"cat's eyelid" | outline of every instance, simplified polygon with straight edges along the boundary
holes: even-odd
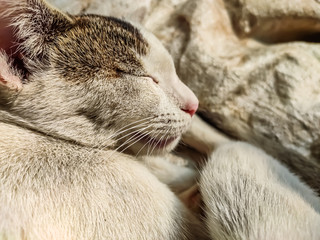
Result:
[[[149,75],[145,75],[144,77],[151,78],[153,81],[154,82],[157,84],[159,84],[159,81],[155,78],[154,77]]]

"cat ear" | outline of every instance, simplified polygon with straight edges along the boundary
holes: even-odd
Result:
[[[67,15],[52,7],[42,0],[0,0],[0,34],[3,38],[0,42],[0,48],[5,50],[9,56],[22,54],[27,56],[30,60],[44,57],[48,46],[57,36],[57,35],[62,33],[72,26],[72,19]]]
[[[0,88],[5,90],[7,93],[11,91],[17,92],[21,90],[22,88],[22,77],[20,73],[13,67],[8,57],[4,51],[0,51]]]
[[[13,99],[17,96],[22,89],[23,86],[22,81],[23,83],[21,72],[20,72],[13,66],[13,62],[12,62],[4,51],[0,51],[0,105],[3,106],[11,103]]]
[[[61,34],[72,26],[72,18],[49,5],[44,0],[0,0],[0,90],[1,100],[3,96],[9,96],[21,90],[24,82],[27,82],[28,76],[33,73],[41,63],[45,62],[46,57],[48,54],[48,46]]]

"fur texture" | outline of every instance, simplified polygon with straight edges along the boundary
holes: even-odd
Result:
[[[107,158],[111,152],[82,147],[23,129],[8,124],[0,123],[0,129],[2,133],[0,142],[1,156],[0,171],[1,175],[0,214],[0,239],[196,239],[201,238],[201,227],[194,218],[167,187],[156,179],[142,164],[123,154],[113,153],[112,158]]]
[[[7,100],[0,102],[0,239],[7,239],[205,239],[206,235],[199,222],[183,205],[168,187],[162,183],[144,166],[133,158],[119,152],[127,149],[136,155],[167,152],[174,147],[189,124],[198,104],[196,97],[177,77],[171,57],[159,42],[151,34],[128,23],[114,18],[90,15],[82,16],[69,16],[49,6],[43,0],[1,1],[3,22],[10,24],[13,39],[6,40],[0,63],[6,67],[0,69],[1,85],[0,97]],[[18,46],[8,46],[15,41]],[[185,91],[185,95],[180,94],[180,90]],[[21,75],[13,74],[19,70]]]
[[[320,239],[320,233],[318,229],[320,225],[320,203],[319,199],[312,190],[300,182],[298,178],[265,153],[246,143],[231,143],[219,148],[213,155],[202,173],[200,185],[207,211],[208,225],[211,235],[217,237],[217,239],[251,239],[262,240],[275,239],[279,240],[284,239]]]
[[[194,185],[198,174],[192,170],[172,165],[162,157],[145,157],[169,152],[175,147],[181,136],[187,129],[198,106],[198,101],[192,92],[177,77],[171,57],[155,37],[141,28],[114,18],[90,15],[80,16],[67,15],[48,5],[43,0],[24,0],[20,1],[0,0],[1,12],[0,25],[7,34],[0,47],[5,51],[0,56],[0,239],[227,239],[319,239],[319,198],[296,177],[272,158],[254,147],[244,143],[234,143],[203,123],[197,118],[185,140],[200,151],[211,155],[200,174],[199,186]],[[202,223],[186,206],[196,212],[200,203],[199,187],[206,215]],[[180,194],[181,201],[168,187]],[[205,226],[210,230],[211,238],[207,233]]]
[[[315,192],[276,160],[262,151],[247,143],[232,141],[211,128],[199,118],[195,118],[186,140],[200,151],[208,151],[209,157],[200,174],[199,189],[202,196],[203,206],[206,217],[206,224],[213,239],[239,240],[244,239],[256,240],[309,239],[315,240],[320,238],[319,228],[320,224],[320,199]],[[196,139],[202,136],[202,146],[197,141],[194,145],[191,139]],[[211,154],[210,149],[215,149]]]

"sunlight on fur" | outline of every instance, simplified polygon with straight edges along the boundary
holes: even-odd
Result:
[[[303,183],[276,160],[252,145],[231,140],[194,115],[199,105],[197,97],[178,77],[171,56],[154,35],[141,27],[117,18],[94,15],[72,15],[64,13],[41,0],[0,0],[0,30],[3,37],[0,41],[0,188],[0,239],[80,239],[182,239],[259,239],[320,239],[320,200],[313,190]],[[193,162],[176,155],[173,151],[182,137],[184,143],[196,153],[197,161]],[[205,162],[199,160],[201,154],[206,156]]]

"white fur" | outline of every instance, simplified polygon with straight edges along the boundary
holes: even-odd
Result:
[[[206,224],[213,239],[226,240],[246,239],[253,240],[278,240],[287,239],[298,240],[302,239],[309,240],[315,240],[320,239],[320,198],[306,185],[300,181],[298,177],[293,174],[276,160],[261,150],[247,143],[231,141],[211,128],[197,117],[195,120],[196,126],[192,126],[191,130],[188,135],[188,140],[191,145],[193,140],[203,136],[201,149],[215,149],[200,174],[199,188],[203,198],[205,211],[207,219]],[[194,147],[199,147],[199,143],[195,143]]]
[[[169,186],[171,190],[178,194],[186,190],[191,187],[195,184],[199,174],[197,170],[191,168],[186,166],[180,166],[176,164],[169,161],[170,156],[144,156],[139,158],[149,170],[153,174],[162,182]]]
[[[184,100],[170,93],[170,85],[161,86],[153,82],[149,77],[129,75],[106,79],[102,70],[91,79],[66,80],[54,65],[39,61],[39,65],[30,70],[27,82],[9,104],[0,104],[0,239],[61,239],[65,240],[74,239],[188,239],[193,238],[206,239],[206,235],[200,223],[165,184],[161,183],[138,159],[119,152],[118,145],[122,143],[127,147],[139,140],[133,135],[138,131],[144,131],[154,138],[155,142],[172,136],[176,137],[175,141],[162,149],[156,149],[155,152],[166,152],[174,147],[191,121],[191,116],[180,109]],[[54,20],[68,23],[72,19],[48,6],[41,0],[25,0],[18,2],[8,0],[0,0],[0,3],[6,3],[11,9],[8,14],[17,30],[17,37],[26,38],[20,46],[24,52],[31,51],[30,58],[35,64],[39,55],[45,54],[48,59],[56,57],[58,53],[48,47],[44,35]],[[164,68],[163,72],[170,71],[170,75],[175,75],[175,71],[171,58],[159,42],[149,42],[151,50],[156,47],[160,60],[169,62],[170,68]],[[136,154],[144,146],[138,144],[130,149]],[[155,147],[152,143],[147,144],[147,152],[152,153]],[[0,63],[11,69],[7,59]],[[1,73],[11,84],[13,78],[4,76],[3,69]],[[121,143],[119,138],[128,135]],[[89,114],[94,110],[94,118]],[[0,88],[0,94],[3,98],[3,92]],[[165,79],[169,82],[174,79]]]
[[[216,149],[202,172],[199,184],[205,206],[207,218],[202,225],[172,192],[166,184],[179,192],[192,185],[197,175],[194,171],[172,165],[161,158],[145,159],[144,164],[137,158],[119,152],[117,146],[121,144],[135,155],[166,152],[174,148],[180,137],[190,124],[191,116],[183,110],[198,105],[196,97],[177,77],[172,60],[167,52],[155,37],[143,30],[143,34],[150,45],[150,51],[141,60],[149,75],[145,76],[128,75],[107,79],[101,74],[92,79],[78,79],[76,83],[65,80],[53,65],[32,69],[28,81],[8,105],[0,105],[0,239],[147,239],[208,239],[203,224],[207,225],[213,239],[319,239],[319,199],[308,187],[275,160],[256,148],[244,143],[233,143],[208,127],[192,127],[187,142],[205,153]],[[18,29],[18,37],[27,38],[21,47],[26,51],[33,49],[32,58],[42,54],[44,49],[48,50],[48,57],[54,57],[59,53],[49,51],[41,28],[54,19],[70,22],[69,17],[50,7],[40,0],[24,0],[18,3],[11,0],[0,0],[12,6],[12,13],[18,14],[13,23]],[[155,144],[149,143],[144,151],[140,151],[146,144],[134,134],[145,131],[155,142],[176,137],[171,143],[162,149],[155,149]],[[7,73],[14,74],[5,58],[0,64],[5,66],[0,74]],[[94,119],[85,111],[94,110]],[[19,14],[26,9],[26,14]],[[202,142],[194,144],[194,140]]]
[[[108,158],[110,152],[82,147],[39,134],[8,124],[0,123],[0,130],[2,134],[0,140],[0,173],[1,178],[0,197],[0,239],[47,239],[186,239],[182,236],[189,234],[184,231],[185,226],[193,227],[197,226],[196,219],[191,226],[187,222],[193,218],[169,189],[155,178],[142,164],[123,154],[115,153],[112,159]],[[45,158],[35,158],[35,153],[45,156]],[[75,159],[72,163],[69,159]]]

